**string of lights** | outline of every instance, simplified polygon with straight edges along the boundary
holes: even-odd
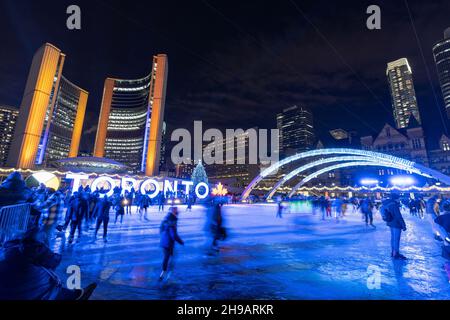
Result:
[[[309,192],[316,191],[320,192],[327,191],[355,192],[377,192],[375,191],[384,192],[390,192],[394,191],[405,192],[411,192],[415,191],[420,192],[450,192],[450,187],[443,187],[436,185],[431,186],[419,187],[418,186],[402,187],[395,186],[389,187],[383,187],[379,186],[373,187],[369,187],[363,186],[359,187],[345,186],[347,187],[333,186],[320,186],[306,187],[302,187],[297,190],[299,192]],[[270,190],[273,188],[267,187],[259,187],[254,190]],[[285,187],[279,188],[279,190],[288,191],[292,190],[292,187]]]
[[[67,171],[60,171],[56,170],[52,171],[43,170],[21,169],[10,168],[4,169],[6,168],[0,168],[0,174],[8,174],[16,171],[20,173],[26,174],[30,174],[30,175],[41,172],[45,172],[53,174],[57,176],[65,176],[70,174],[85,175],[96,177],[105,177],[103,176],[119,179],[123,177],[131,177],[139,179],[143,179],[148,178],[147,176],[143,175],[126,175],[122,174],[92,173],[77,172]]]

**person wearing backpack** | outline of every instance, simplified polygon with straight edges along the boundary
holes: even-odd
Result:
[[[395,259],[402,260],[408,259],[400,253],[400,247],[401,231],[407,231],[406,224],[400,211],[399,194],[392,194],[390,198],[384,202],[381,210],[380,210],[384,221],[385,221],[391,232],[391,257]]]
[[[442,237],[440,235],[439,229],[434,220],[438,216],[439,210],[439,204],[440,198],[439,200],[438,196],[434,195],[427,200],[426,205],[426,216],[429,223],[432,229],[433,235],[436,241],[443,241]]]
[[[366,227],[370,226],[369,225],[374,228],[376,227],[373,224],[373,206],[374,208],[373,201],[368,197],[361,202],[361,211],[363,214],[365,218]]]

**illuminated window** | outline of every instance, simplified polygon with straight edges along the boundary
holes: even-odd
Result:
[[[445,151],[450,151],[450,146],[448,142],[447,141],[443,141],[442,145],[442,149]]]

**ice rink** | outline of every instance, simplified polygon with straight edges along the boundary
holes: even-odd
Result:
[[[378,213],[375,217],[376,229],[366,227],[359,213],[347,213],[346,217],[337,221],[333,218],[321,222],[319,215],[285,212],[282,219],[276,218],[276,204],[240,204],[224,206],[223,211],[229,238],[221,244],[220,254],[212,254],[208,248],[211,241],[209,233],[205,232],[205,208],[194,205],[192,212],[185,212],[185,206],[180,206],[179,233],[185,242],[185,246],[177,246],[174,268],[170,278],[163,282],[158,282],[162,253],[159,244],[159,224],[165,214],[157,212],[157,208],[150,208],[147,221],[140,221],[137,213],[125,216],[123,225],[115,224],[112,212],[107,244],[99,237],[97,241],[93,241],[93,230],[86,231],[80,242],[69,245],[64,237],[58,238],[54,245],[55,250],[63,254],[63,262],[57,270],[62,279],[67,279],[66,268],[72,264],[81,267],[82,286],[96,280],[98,287],[91,298],[96,299],[333,299],[450,299],[450,283],[444,268],[445,260],[441,256],[440,243],[433,239],[428,221],[404,214],[408,229],[402,236],[401,252],[410,259],[406,261],[392,260],[390,256],[390,233]],[[379,273],[379,285],[372,278]]]

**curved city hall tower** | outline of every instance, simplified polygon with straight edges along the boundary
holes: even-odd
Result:
[[[61,75],[65,59],[65,55],[53,45],[46,43],[34,55],[20,109],[13,140],[8,158],[8,166],[25,169],[33,168],[37,165],[48,166],[52,161],[64,158],[77,156],[88,96],[88,92],[73,84]]]
[[[106,157],[123,163],[132,168],[134,172],[144,172],[148,176],[155,176],[159,174],[160,153],[162,136],[168,66],[167,56],[163,53],[153,57],[152,71],[149,75],[141,79],[129,80],[107,78],[105,82],[94,151],[94,157]]]

